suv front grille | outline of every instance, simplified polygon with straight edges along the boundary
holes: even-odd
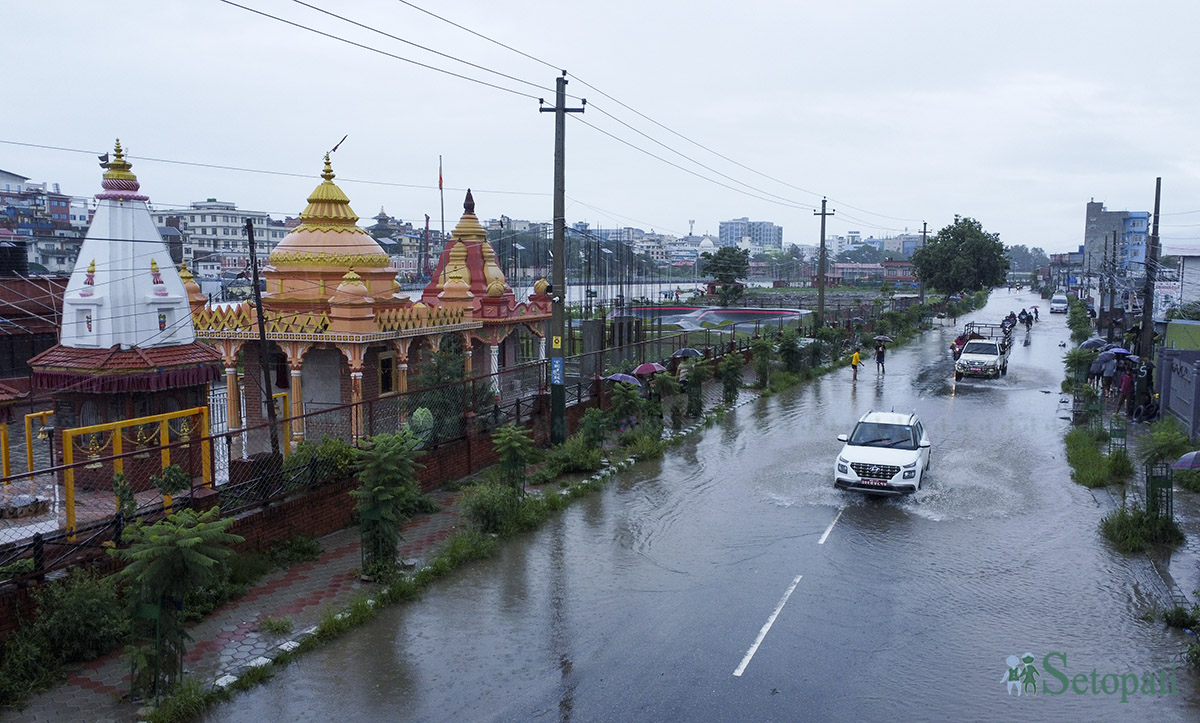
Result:
[[[871,464],[856,462],[849,465],[860,478],[865,478],[889,480],[899,472],[900,468],[894,465]]]

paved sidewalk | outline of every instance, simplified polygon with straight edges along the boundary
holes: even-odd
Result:
[[[361,563],[359,529],[353,526],[320,539],[323,552],[316,561],[299,564],[266,576],[243,597],[213,612],[189,630],[194,642],[183,662],[187,675],[212,683],[229,674],[235,675],[261,660],[273,657],[274,652],[320,621],[329,610],[340,611],[361,591],[371,590],[371,584],[361,582],[356,574]],[[0,714],[0,720],[47,723],[136,721],[138,706],[120,700],[129,691],[129,661],[121,651],[72,669],[64,683],[33,698],[22,712]],[[438,546],[461,524],[452,493],[440,489],[430,495],[444,508],[440,512],[415,518],[403,527],[402,558],[428,559],[436,554]],[[257,631],[257,621],[266,616],[292,619],[294,632],[281,638]]]
[[[184,659],[185,674],[211,685],[229,681],[252,666],[267,663],[279,649],[290,649],[303,632],[318,624],[328,612],[344,610],[356,595],[375,587],[360,580],[357,573],[362,561],[358,526],[328,535],[319,541],[323,551],[316,561],[299,564],[266,576],[243,597],[220,608],[188,630],[194,643]],[[121,700],[129,692],[130,676],[129,662],[123,652],[116,652],[71,670],[63,683],[32,698],[21,712],[0,712],[0,721],[18,721],[26,723],[123,723],[137,721],[138,706]],[[439,547],[462,523],[453,493],[442,488],[430,494],[443,510],[413,519],[402,528],[401,559],[423,561],[436,557]],[[294,632],[282,637],[258,631],[258,620],[266,617],[291,619]],[[709,410],[721,401],[720,383],[711,380],[705,384],[705,408]],[[740,394],[738,407],[759,397],[755,390],[744,388]],[[753,384],[756,377],[751,367],[744,367],[744,384]],[[692,428],[702,427],[702,422],[695,422]]]

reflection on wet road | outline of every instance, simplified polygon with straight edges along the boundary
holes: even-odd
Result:
[[[953,382],[947,349],[954,334],[949,325],[889,354],[886,376],[866,367],[854,383],[847,368],[785,394],[742,406],[723,423],[671,450],[663,460],[638,465],[597,495],[579,501],[539,532],[507,544],[497,558],[467,567],[432,587],[418,603],[385,610],[369,625],[303,658],[270,681],[212,712],[206,721],[315,720],[990,720],[1196,720],[1200,704],[1186,675],[1179,676],[1184,693],[1120,700],[1100,692],[1008,696],[1004,683],[1009,655],[1064,653],[1069,673],[1150,672],[1180,664],[1175,635],[1138,618],[1160,592],[1143,562],[1113,554],[1098,536],[1097,524],[1113,501],[1070,483],[1061,440],[1066,424],[1058,390],[1065,322],[1047,314],[1013,350],[1006,378]],[[923,489],[902,500],[875,500],[836,490],[831,482],[839,435],[870,409],[918,412],[933,440],[931,467]],[[998,292],[976,319],[991,320],[1033,302],[1033,296]],[[1044,671],[1040,683],[1058,683]]]

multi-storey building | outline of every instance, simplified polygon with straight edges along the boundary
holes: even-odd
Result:
[[[215,258],[220,261],[221,274],[235,275],[246,269],[249,263],[249,244],[245,226],[248,219],[254,223],[256,252],[261,259],[266,259],[272,248],[281,241],[288,231],[284,223],[274,221],[264,212],[237,209],[236,204],[211,198],[201,202],[193,202],[188,209],[153,210],[150,214],[159,228],[171,226],[178,228],[182,237],[183,258],[190,266],[197,260]]]
[[[749,239],[750,245],[765,248],[782,248],[783,240],[783,228],[767,221],[750,221],[747,217],[719,222],[719,246],[724,247],[736,247],[745,239]]]
[[[0,227],[9,230],[24,243],[27,268],[35,272],[69,274],[73,268],[82,240],[84,226],[75,223],[72,198],[60,191],[58,184],[35,183],[15,173],[0,170]]]

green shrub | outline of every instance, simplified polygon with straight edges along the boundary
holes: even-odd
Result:
[[[1150,514],[1140,507],[1123,507],[1107,515],[1101,522],[1101,533],[1121,552],[1128,554],[1146,551],[1153,544],[1177,545],[1185,539],[1183,533],[1171,518]]]
[[[1179,605],[1175,606],[1162,612],[1161,618],[1165,624],[1172,627],[1182,629],[1193,629],[1200,625],[1200,607],[1194,606],[1190,608]]]
[[[124,604],[119,598],[114,580],[110,577],[102,577],[87,571],[75,571],[63,580],[51,582],[35,592],[37,607],[35,628],[39,637],[62,662],[74,662],[90,660],[117,647],[128,635],[129,621]]]
[[[331,438],[326,436],[318,444],[302,440],[285,461],[283,467],[286,472],[293,472],[287,476],[301,485],[310,485],[319,484],[329,480],[338,481],[353,478],[359,462],[359,454],[357,449],[340,439]],[[301,468],[308,468],[308,474],[298,478],[294,472]]]
[[[317,560],[322,552],[319,542],[309,537],[302,535],[294,535],[273,545],[268,552],[267,558],[271,567],[285,569],[295,564]]]
[[[643,401],[636,386],[625,382],[618,382],[614,385],[611,400],[611,415],[617,426],[622,429],[635,424],[640,420],[643,405]]]
[[[15,577],[19,577],[34,572],[35,567],[33,558],[24,558],[4,566],[0,566],[0,581]]]
[[[1173,462],[1192,448],[1188,439],[1176,421],[1171,418],[1167,418],[1149,425],[1149,434],[1143,436],[1139,443],[1138,455],[1140,461],[1144,464],[1153,464],[1161,462]]]
[[[1174,470],[1172,478],[1175,483],[1183,489],[1193,492],[1200,492],[1200,470],[1193,470]]]
[[[611,426],[611,422],[608,416],[602,409],[592,407],[586,410],[580,423],[578,435],[586,446],[599,449],[603,444],[606,435]]]
[[[1116,483],[1122,483],[1132,478],[1135,471],[1133,464],[1127,451],[1123,449],[1114,449],[1107,457],[1108,476],[1111,482]]]
[[[798,333],[792,327],[784,330],[779,339],[777,352],[782,363],[785,371],[794,374],[800,372],[804,366],[804,359],[799,343]]]
[[[762,337],[751,342],[754,369],[757,377],[756,384],[757,388],[766,388],[770,382],[773,359],[775,354],[774,345],[770,339]]]
[[[703,385],[710,377],[709,363],[703,360],[697,360],[688,363],[685,369],[687,384],[687,414],[695,419],[703,415]]]
[[[494,484],[482,484],[469,486],[460,497],[459,502],[464,514],[475,526],[479,531],[488,534],[499,534],[503,532],[516,513],[520,500],[519,493],[510,486]]]
[[[572,472],[593,472],[601,468],[603,464],[603,452],[600,447],[589,444],[588,440],[580,433],[567,438],[562,444],[548,450],[545,455],[543,469],[550,469],[553,473],[551,479],[563,473]]]
[[[665,448],[664,444],[660,437],[654,437],[640,430],[632,433],[624,445],[629,454],[640,460],[657,458],[662,456]]]

